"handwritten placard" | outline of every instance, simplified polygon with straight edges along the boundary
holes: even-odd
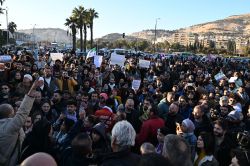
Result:
[[[132,83],[132,89],[134,89],[136,91],[140,88],[141,80],[133,80]]]
[[[112,65],[116,65],[116,64],[122,67],[124,66],[124,64],[125,60],[126,60],[124,55],[120,55],[113,53],[111,55],[111,59],[110,64]]]
[[[5,63],[11,62],[12,60],[11,56],[9,55],[4,55],[0,56],[0,62]]]
[[[95,63],[96,67],[100,67],[102,63],[103,59],[103,56],[94,56],[94,65]]]
[[[216,81],[220,81],[222,79],[226,78],[225,74],[222,72],[219,73],[214,76],[214,78]]]
[[[64,57],[63,53],[50,53],[51,59],[54,61],[58,60],[63,61],[63,55]]]
[[[150,61],[141,59],[139,59],[139,66],[142,68],[149,68],[150,64]]]

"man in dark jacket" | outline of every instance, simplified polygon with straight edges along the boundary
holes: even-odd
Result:
[[[112,130],[111,142],[111,146],[113,151],[113,153],[108,154],[104,159],[101,165],[104,166],[137,166],[139,162],[140,158],[140,156],[131,152],[130,149],[131,146],[134,146],[135,142],[136,133],[132,125],[127,121],[123,120],[115,124],[115,125]]]
[[[198,137],[200,132],[212,132],[212,125],[209,119],[204,113],[204,111],[203,111],[201,106],[200,105],[196,105],[198,106],[195,106],[191,116],[190,118],[194,124],[195,125],[195,129],[194,134]]]
[[[71,144],[71,147],[65,150],[62,156],[60,163],[61,166],[88,166],[92,164],[94,164],[93,163],[92,159],[88,157],[91,153],[92,151],[92,143],[91,139],[88,134],[84,133],[80,133],[82,134],[78,134],[73,140]]]
[[[214,123],[214,127],[213,131],[215,140],[215,151],[214,155],[220,166],[226,166],[230,165],[231,161],[231,157],[230,154],[232,149],[236,146],[233,142],[230,136],[227,135],[227,130],[228,126],[225,120],[216,120]]]

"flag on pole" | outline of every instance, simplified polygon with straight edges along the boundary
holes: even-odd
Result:
[[[96,48],[94,48],[90,50],[87,55],[86,59],[88,59],[88,58],[96,56]]]

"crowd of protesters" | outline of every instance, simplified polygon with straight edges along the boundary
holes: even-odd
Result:
[[[226,166],[230,165],[237,166],[245,166],[250,165],[250,99],[250,63],[245,63],[227,58],[219,57],[204,61],[194,56],[190,58],[176,56],[149,58],[151,62],[149,68],[139,68],[139,57],[134,56],[126,58],[124,66],[110,65],[110,59],[105,57],[100,67],[96,67],[92,58],[78,57],[73,52],[65,54],[62,61],[58,60],[52,61],[50,53],[41,51],[37,58],[24,51],[20,55],[13,54],[6,49],[5,54],[11,55],[13,61],[9,63],[0,63],[0,165],[6,166],[23,165],[49,165],[76,166],[80,165],[127,166],[139,165],[144,166],[162,165],[181,166]],[[132,89],[132,82],[136,79],[142,80],[139,89]],[[224,77],[217,79],[213,76],[219,73],[224,73]]]

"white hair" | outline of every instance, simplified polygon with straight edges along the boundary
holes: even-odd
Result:
[[[132,146],[136,143],[135,142],[136,133],[133,127],[128,121],[124,120],[123,120],[116,123],[112,130],[112,139],[114,139],[115,137],[116,144],[122,147],[125,146]]]

